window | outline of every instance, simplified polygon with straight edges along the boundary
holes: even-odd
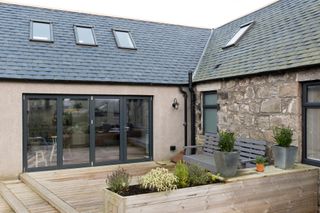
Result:
[[[136,49],[136,47],[131,35],[129,31],[121,30],[113,30],[113,33],[115,37],[116,43],[119,48],[132,49]]]
[[[208,132],[213,133],[217,133],[217,93],[212,91],[211,92],[207,92],[203,93],[203,132],[206,133]]]
[[[30,26],[30,40],[36,41],[53,42],[53,36],[52,23],[48,22],[38,21],[31,21]]]
[[[250,29],[254,22],[250,22],[250,23],[245,24],[241,26],[239,30],[231,39],[226,45],[225,48],[228,47],[235,45],[242,37],[246,32]]]
[[[303,162],[306,163],[318,166],[320,166],[320,130],[319,132],[320,124],[320,82],[316,82],[312,83],[307,83],[303,85],[303,136],[304,134],[303,141]]]
[[[76,39],[76,43],[82,45],[90,45],[95,46],[97,45],[96,40],[94,33],[93,27],[89,26],[74,26],[75,35]]]

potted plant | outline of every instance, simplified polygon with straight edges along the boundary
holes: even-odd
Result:
[[[293,132],[290,128],[283,128],[275,127],[273,130],[274,137],[276,141],[277,145],[272,146],[272,149],[274,161],[274,166],[282,169],[287,169],[292,168],[295,161],[296,156],[297,152],[297,147],[291,145]]]
[[[216,167],[218,173],[225,177],[230,177],[235,176],[238,167],[240,154],[236,151],[234,151],[235,137],[233,132],[224,131],[220,131],[222,132],[219,132],[219,143],[218,145],[220,149],[220,151],[215,151],[214,155],[214,159]]]
[[[256,165],[256,171],[259,172],[264,172],[265,162],[266,164],[266,158],[265,158],[262,156],[257,156],[255,161]]]

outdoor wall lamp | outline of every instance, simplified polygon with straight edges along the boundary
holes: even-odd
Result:
[[[179,104],[176,98],[174,98],[172,105],[173,108],[177,110],[179,108]]]

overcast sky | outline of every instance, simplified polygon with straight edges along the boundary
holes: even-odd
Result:
[[[278,0],[0,0],[0,2],[15,3],[19,4],[36,6],[84,12],[105,15],[128,18],[160,22],[199,27],[211,28],[215,28],[235,19],[261,8]]]

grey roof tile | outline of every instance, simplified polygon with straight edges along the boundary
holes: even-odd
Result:
[[[258,73],[274,71],[310,65],[320,64],[320,0],[281,0],[271,5],[229,23],[221,27],[214,30],[208,46],[204,54],[200,63],[194,79],[197,82],[205,80],[217,79]],[[238,30],[241,25],[250,21],[256,21],[253,26],[240,40],[237,45],[229,48],[222,49],[226,44]],[[215,68],[216,64],[221,64],[219,68]]]
[[[112,82],[182,84],[187,83],[187,73],[194,70],[202,53],[210,33],[210,29],[205,29],[141,21],[71,12],[0,3],[0,21],[1,25],[0,36],[1,40],[0,51],[0,78],[47,80],[52,80]],[[54,43],[29,42],[29,23],[31,19],[40,20],[45,20],[53,22],[54,38]],[[76,45],[73,28],[73,24],[93,25],[97,39],[98,47],[89,47]],[[117,48],[111,28],[118,28],[130,30],[137,47],[136,51]]]

